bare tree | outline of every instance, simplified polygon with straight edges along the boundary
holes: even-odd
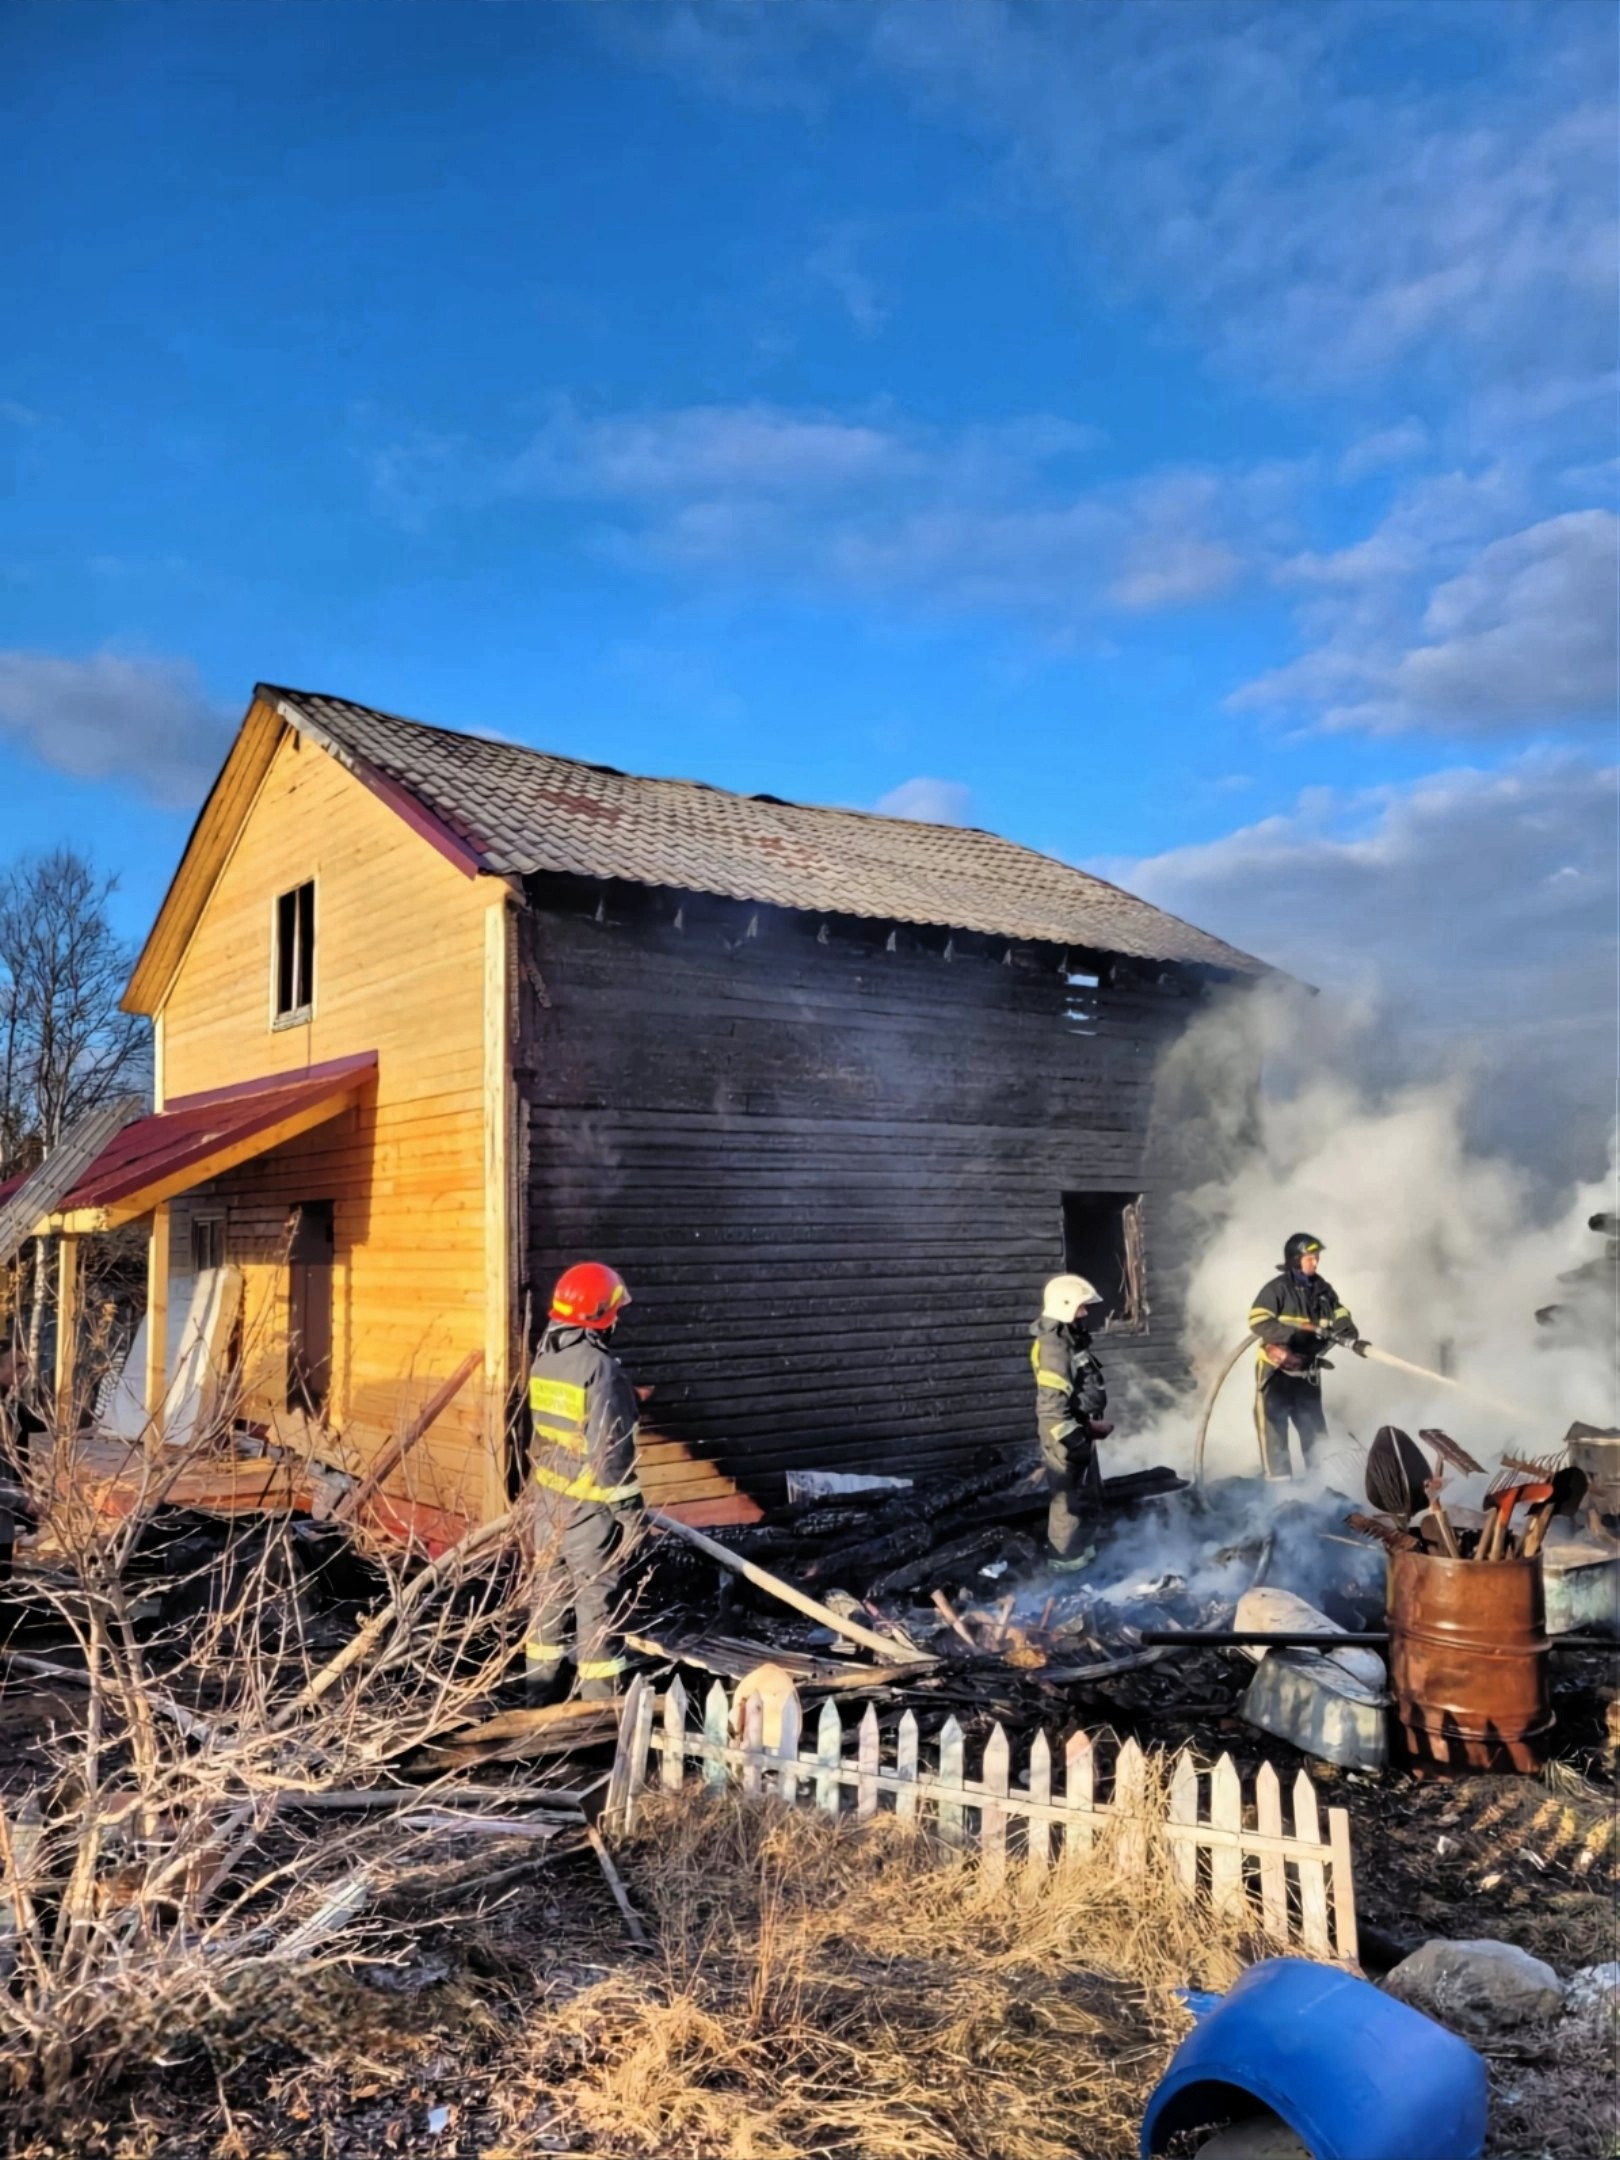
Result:
[[[117,883],[70,848],[20,860],[0,876],[0,1176],[49,1154],[73,1121],[109,1098],[143,1085],[148,1069],[147,1033],[142,1019],[118,1009],[132,956],[111,925],[107,906]]]
[[[143,1020],[118,1009],[132,957],[110,922],[107,906],[117,883],[71,849],[61,847],[49,853],[20,859],[0,874],[0,1179],[28,1169],[49,1154],[75,1120],[112,1097],[144,1086],[149,1072],[148,1038]],[[29,1366],[37,1371],[46,1267],[43,1241],[35,1240]]]

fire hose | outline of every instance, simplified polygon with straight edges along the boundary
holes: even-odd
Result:
[[[1493,1410],[1534,1420],[1538,1413],[1495,1394],[1487,1395],[1452,1377],[1417,1364],[1364,1342],[1357,1352],[1367,1359],[1456,1391]],[[1206,1442],[1213,1411],[1221,1389],[1244,1353],[1256,1347],[1256,1337],[1247,1334],[1235,1347],[1220,1368],[1207,1394],[1195,1441],[1192,1474],[1195,1487],[1202,1491]]]

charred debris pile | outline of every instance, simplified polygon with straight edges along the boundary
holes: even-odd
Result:
[[[631,1642],[641,1653],[737,1679],[768,1660],[810,1691],[876,1689],[957,1711],[1033,1722],[1062,1706],[1108,1716],[1123,1728],[1227,1711],[1245,1677],[1215,1652],[1145,1642],[1153,1632],[1226,1630],[1255,1575],[1274,1572],[1352,1630],[1383,1624],[1382,1554],[1338,1530],[1349,1500],[1275,1502],[1258,1480],[1235,1480],[1200,1494],[1174,1470],[1159,1467],[1106,1479],[1092,1546],[1068,1567],[1054,1565],[1044,1539],[1048,1494],[1040,1472],[1011,1459],[966,1476],[920,1480],[908,1490],[843,1494],[786,1507],[765,1523],[707,1534],[757,1571],[752,1582],[662,1538],[650,1551]],[[758,1570],[826,1608],[821,1620],[791,1609]],[[890,1660],[848,1628],[893,1643]]]

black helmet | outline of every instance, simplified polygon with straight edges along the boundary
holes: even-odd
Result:
[[[1323,1249],[1321,1240],[1307,1233],[1297,1232],[1289,1237],[1284,1248],[1285,1267],[1294,1270],[1302,1257],[1309,1253],[1320,1253]]]

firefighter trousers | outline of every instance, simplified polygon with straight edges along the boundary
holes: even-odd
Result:
[[[1309,1465],[1315,1447],[1326,1438],[1327,1427],[1320,1380],[1261,1365],[1257,1373],[1255,1404],[1256,1433],[1265,1477],[1275,1481],[1287,1480],[1292,1476],[1289,1442],[1290,1425],[1298,1435],[1304,1462]]]
[[[536,1495],[537,1592],[525,1645],[526,1673],[532,1691],[551,1685],[567,1657],[574,1657],[580,1696],[586,1700],[611,1700],[625,1663],[614,1622],[620,1619],[618,1556],[626,1541],[626,1527],[611,1507],[569,1501],[540,1487]]]
[[[1065,1442],[1043,1438],[1040,1446],[1050,1495],[1047,1530],[1048,1544],[1058,1559],[1075,1558],[1086,1544],[1088,1531],[1093,1530],[1101,1499],[1101,1477],[1095,1442],[1075,1435]]]

